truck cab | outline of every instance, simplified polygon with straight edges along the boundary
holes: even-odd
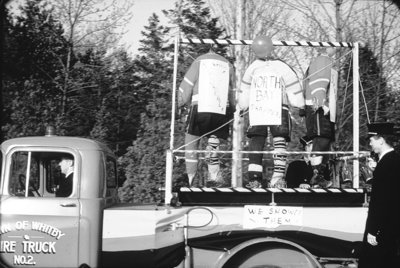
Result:
[[[83,264],[95,264],[99,263],[102,240],[101,235],[104,209],[117,203],[117,177],[115,157],[107,147],[89,139],[48,135],[42,137],[31,137],[12,139],[4,142],[1,147],[2,159],[0,194],[1,194],[0,213],[0,263],[8,267],[56,267],[79,267]],[[61,172],[59,164],[63,156],[72,159],[73,164],[73,175],[68,177],[73,180],[69,182],[62,181],[68,179]],[[66,183],[73,186],[64,195],[59,194]]]

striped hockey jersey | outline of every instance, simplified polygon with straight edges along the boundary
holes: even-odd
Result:
[[[331,80],[331,71],[333,62],[330,57],[326,56],[318,56],[311,62],[306,72],[305,78],[303,82],[304,84],[305,97],[306,105],[313,105],[317,108],[325,106],[328,107],[328,102],[329,88]]]

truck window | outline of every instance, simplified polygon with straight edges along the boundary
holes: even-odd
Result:
[[[63,159],[71,159],[72,163],[72,171],[73,169],[73,161],[74,159],[72,154],[55,152],[41,152],[17,151],[12,154],[8,190],[10,195],[30,197],[56,197],[61,196],[66,197],[72,194],[73,190],[72,187],[73,183],[71,175],[70,177],[70,181],[68,181],[65,172],[67,164],[62,164]]]

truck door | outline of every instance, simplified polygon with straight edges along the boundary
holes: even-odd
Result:
[[[8,266],[29,267],[78,267],[78,251],[79,220],[80,205],[77,188],[78,168],[74,164],[77,156],[72,152],[58,152],[41,150],[14,149],[4,157],[5,163],[3,173],[2,195],[0,206],[0,261]],[[65,158],[71,159],[72,167],[68,170],[72,170],[72,174],[62,174],[59,163]],[[63,195],[57,195],[60,191]]]

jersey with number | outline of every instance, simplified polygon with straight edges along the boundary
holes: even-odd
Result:
[[[281,110],[287,108],[289,105],[300,108],[304,108],[304,97],[302,91],[301,84],[295,71],[287,64],[280,60],[261,60],[257,59],[247,69],[242,79],[239,98],[239,105],[242,110],[249,108],[249,113],[250,125],[281,125]]]
[[[231,105],[234,106],[234,95],[233,91],[234,85],[234,69],[227,59],[213,52],[209,52],[200,56],[192,63],[179,87],[178,100],[178,105],[198,105],[198,112],[201,113],[205,112],[210,113],[225,114],[227,105]]]

